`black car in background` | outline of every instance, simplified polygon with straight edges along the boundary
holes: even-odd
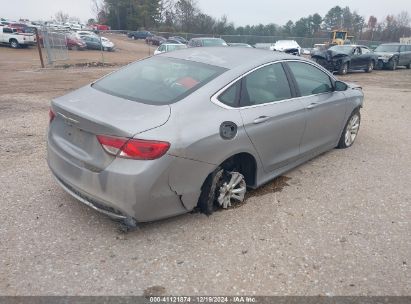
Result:
[[[135,40],[141,39],[145,40],[147,37],[151,37],[154,36],[151,32],[147,31],[132,31],[127,34],[128,38],[131,38]]]
[[[173,37],[169,37],[168,40],[172,40],[177,41],[184,44],[186,44],[189,42],[186,39],[180,36],[171,36]]]
[[[363,70],[368,73],[372,71],[378,62],[378,56],[371,50],[368,47],[360,45],[337,45],[323,51],[314,51],[311,56],[312,59],[327,69],[332,72],[336,72],[341,75],[345,75],[350,70]]]
[[[158,46],[165,42],[166,42],[167,39],[161,36],[150,36],[145,39],[145,40],[147,44],[152,45]]]
[[[411,67],[411,44],[389,43],[385,43],[387,44],[382,44],[377,47],[374,51],[378,58],[378,63],[377,67],[382,69],[383,68],[387,68],[391,70],[395,70],[399,66],[404,66],[410,69]]]

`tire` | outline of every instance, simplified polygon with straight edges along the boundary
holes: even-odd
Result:
[[[371,73],[374,69],[374,65],[375,67],[374,61],[371,60],[368,64],[366,69],[365,70],[366,73]]]
[[[10,42],[10,47],[15,49],[19,48],[19,44],[17,40],[15,39],[11,39]]]
[[[339,69],[338,74],[341,75],[346,75],[348,72],[348,63],[346,62],[342,64]]]
[[[136,36],[132,36],[133,40],[137,40]]]
[[[407,70],[408,69],[411,69],[411,60],[408,64],[409,65],[406,65]]]
[[[198,204],[198,206],[201,212],[207,215],[211,215],[217,208],[221,207],[225,209],[231,206],[231,202],[239,203],[243,202],[246,191],[246,185],[244,176],[240,173],[236,171],[228,171],[218,166],[207,178],[203,185]]]
[[[337,146],[338,149],[345,149],[351,147],[355,141],[356,137],[357,137],[360,126],[361,120],[361,115],[359,109],[357,109],[353,111],[353,112],[350,116],[344,128]]]
[[[398,60],[397,59],[393,59],[390,63],[389,65],[389,69],[393,71],[397,69],[398,64]]]

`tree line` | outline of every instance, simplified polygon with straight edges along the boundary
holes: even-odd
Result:
[[[410,15],[405,11],[396,16],[391,14],[387,15],[383,20],[379,20],[374,16],[365,17],[347,7],[336,6],[331,8],[325,16],[315,13],[294,22],[290,20],[284,25],[279,25],[275,23],[240,26],[236,26],[224,15],[218,18],[206,14],[200,10],[196,0],[92,0],[92,5],[96,18],[88,21],[108,24],[113,30],[135,30],[140,29],[155,30],[161,32],[176,32],[218,35],[243,35],[266,36],[299,37],[326,37],[328,32],[335,29],[345,29],[357,40],[398,41],[400,37],[411,37]]]

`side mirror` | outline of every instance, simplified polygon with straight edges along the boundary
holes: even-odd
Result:
[[[345,83],[341,81],[336,81],[334,85],[335,89],[335,91],[346,91],[348,89],[348,85]]]

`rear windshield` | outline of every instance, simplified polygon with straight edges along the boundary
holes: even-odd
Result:
[[[381,45],[379,46],[373,51],[378,52],[398,52],[399,48],[399,45]]]
[[[215,78],[226,70],[220,67],[184,60],[158,56],[139,61],[109,75],[93,84],[93,88],[118,97],[149,104],[158,105],[170,104],[182,99],[201,87],[208,82]]]

